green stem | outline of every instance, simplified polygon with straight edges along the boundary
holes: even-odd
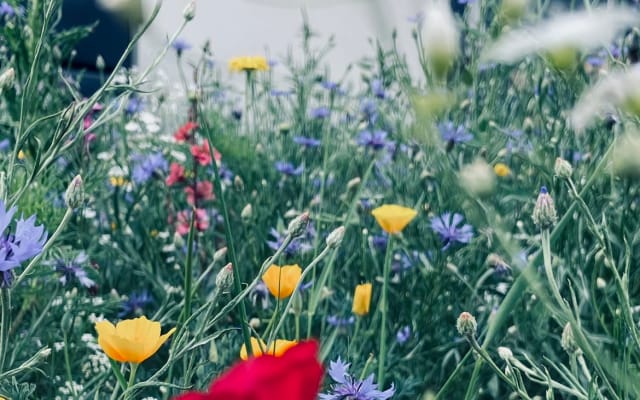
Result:
[[[73,382],[73,376],[71,371],[71,367],[69,355],[68,341],[68,337],[66,332],[63,333],[64,350],[65,370],[66,368],[67,378],[68,382]],[[75,400],[77,397],[77,392],[76,394],[74,385],[70,385],[73,397]]]
[[[570,312],[567,307],[565,302],[560,293],[557,283],[553,274],[551,255],[550,235],[548,229],[544,229],[541,233],[541,237],[543,258],[543,262],[546,276],[553,295],[560,308],[566,311]]]
[[[8,349],[8,337],[10,321],[10,311],[11,307],[10,292],[8,288],[2,288],[0,291],[0,308],[2,313],[0,317],[0,373],[4,372],[4,367],[6,356]]]
[[[120,386],[123,390],[127,390],[127,383],[122,373],[118,367],[118,364],[113,359],[109,358],[110,363],[112,370],[113,371]]]
[[[187,251],[184,275],[184,295],[185,293],[182,321],[186,321],[191,314],[191,302],[193,294],[192,291],[192,285],[193,275],[192,270],[193,258],[194,234],[195,228],[196,210],[195,207],[192,211],[190,226],[187,243]]]
[[[129,379],[127,385],[127,390],[125,393],[125,399],[129,399],[133,397],[129,391],[129,390],[134,384],[137,371],[139,364],[137,363],[130,363],[130,374]]]
[[[384,387],[386,351],[387,333],[388,295],[388,290],[390,275],[391,260],[392,256],[394,241],[394,235],[391,234],[388,241],[383,270],[383,285],[379,309],[381,312],[381,323],[379,345],[379,356],[377,383],[381,389]]]

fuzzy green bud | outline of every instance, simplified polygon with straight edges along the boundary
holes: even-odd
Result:
[[[74,209],[81,206],[84,200],[84,188],[83,181],[81,175],[76,175],[71,182],[68,187],[65,193],[65,202],[68,208]]]
[[[223,260],[227,253],[227,247],[225,246],[215,252],[213,256],[213,262],[215,263],[219,262]]]
[[[326,243],[327,247],[332,248],[338,248],[342,242],[345,232],[345,228],[344,226],[340,226],[334,230],[328,235],[326,239]]]
[[[561,346],[567,353],[571,354],[575,354],[581,352],[580,348],[576,345],[574,334],[570,323],[567,323],[564,328],[562,333],[561,340]]]
[[[229,263],[221,269],[218,273],[216,277],[215,283],[216,287],[220,290],[227,290],[232,287],[233,281],[233,267],[232,263]]]
[[[303,235],[306,230],[310,220],[309,214],[308,212],[304,212],[292,220],[289,224],[287,230],[288,234],[293,238],[299,237],[299,236]]]
[[[470,337],[474,337],[477,331],[477,324],[476,320],[474,316],[468,312],[462,312],[458,317],[456,326],[458,331],[460,335]]]
[[[196,9],[195,1],[192,0],[184,9],[183,12],[183,16],[186,21],[190,21],[195,17],[195,13]]]
[[[546,187],[544,185],[540,191],[533,211],[532,218],[535,224],[542,230],[551,228],[557,221],[557,215],[553,199],[549,194]]]
[[[573,168],[570,163],[562,158],[558,157],[555,162],[554,168],[554,172],[558,177],[567,179],[571,177],[573,170]]]

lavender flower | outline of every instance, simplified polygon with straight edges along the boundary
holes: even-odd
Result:
[[[311,110],[310,113],[311,118],[316,119],[322,119],[327,118],[330,114],[330,110],[329,108],[325,106],[320,106],[322,107],[318,107]]]
[[[335,315],[334,315],[327,317],[327,323],[332,326],[338,328],[345,328],[354,324],[355,322],[355,317],[351,316],[347,318],[343,317],[339,317]]]
[[[284,255],[291,256],[301,253],[305,253],[312,250],[312,246],[307,242],[313,240],[316,235],[315,229],[311,223],[307,226],[307,230],[304,235],[293,240],[289,244],[284,251]],[[270,233],[273,239],[266,242],[269,248],[275,251],[283,244],[286,237],[286,233],[282,234],[275,229],[271,228]]]
[[[286,176],[300,176],[303,172],[304,168],[302,164],[296,168],[292,163],[283,161],[277,161],[275,165],[276,170]]]
[[[314,138],[310,138],[302,136],[297,136],[293,138],[293,140],[296,144],[300,145],[306,148],[312,148],[319,147],[321,144],[321,140],[316,139]]]
[[[385,99],[386,95],[384,85],[381,79],[374,79],[371,83],[371,89],[374,96],[380,99]]]
[[[463,216],[457,213],[446,212],[441,216],[435,217],[431,219],[431,226],[434,232],[438,233],[444,244],[443,251],[449,248],[453,244],[458,243],[465,244],[470,242],[473,237],[473,226],[466,224],[459,226],[463,220]]]
[[[448,142],[454,143],[454,144],[467,142],[473,140],[473,135],[467,131],[464,125],[454,126],[453,122],[449,121],[449,122],[439,124],[438,128],[441,134],[443,141]]]
[[[366,130],[359,133],[357,141],[358,145],[370,148],[374,150],[380,150],[390,146],[395,142],[386,140],[388,133],[382,130],[377,130],[372,132],[368,130]]]
[[[56,261],[54,265],[55,271],[59,273],[62,276],[58,279],[64,286],[76,280],[83,286],[87,288],[91,288],[95,287],[95,282],[88,277],[86,272],[82,266],[88,261],[88,255],[84,252],[80,252],[73,260],[67,261],[60,259]]]
[[[374,374],[369,375],[364,381],[356,379],[347,372],[351,364],[344,363],[340,358],[334,362],[330,362],[329,374],[335,383],[331,387],[331,392],[326,394],[319,394],[319,400],[341,400],[345,399],[362,400],[385,400],[391,398],[395,393],[395,388],[393,384],[389,389],[383,392],[378,389],[378,385],[373,382],[374,378]]]
[[[134,292],[130,295],[128,299],[124,301],[121,305],[121,311],[118,315],[119,318],[122,318],[126,316],[138,316],[143,314],[145,307],[153,303],[153,299],[147,290],[143,290],[138,294]]]
[[[405,343],[410,339],[412,335],[410,326],[405,326],[399,330],[396,334],[396,339],[397,343],[401,345]]]
[[[363,115],[365,120],[371,125],[375,124],[377,120],[378,115],[377,106],[374,100],[367,98],[368,99],[363,99],[360,105],[360,110]]]
[[[133,181],[137,184],[141,184],[146,182],[155,174],[162,172],[167,172],[169,167],[167,161],[160,151],[146,156],[136,157],[139,163],[135,165],[133,169],[132,176]]]
[[[249,294],[249,298],[255,308],[259,304],[262,309],[267,309],[270,304],[269,292],[267,286],[262,280],[252,288]]]
[[[7,1],[2,1],[0,4],[0,16],[2,16],[13,17],[16,13],[13,7],[6,2]]]
[[[137,97],[130,97],[125,108],[125,113],[130,116],[138,113],[144,109],[143,104],[141,100]]]
[[[508,138],[506,145],[506,149],[509,154],[514,153],[525,153],[527,154],[533,152],[533,146],[530,140],[526,137],[522,131],[518,130],[513,130],[505,133]]]
[[[17,210],[16,206],[7,210],[4,202],[0,200],[0,272],[2,275],[0,286],[6,288],[10,286],[13,280],[12,270],[17,267],[23,262],[41,253],[47,238],[47,233],[44,229],[44,225],[35,226],[35,221],[36,217],[34,214],[25,221],[22,215],[15,225],[15,234],[11,234],[8,228],[13,216]]]
[[[7,152],[10,148],[11,144],[9,139],[3,139],[5,140],[0,141],[0,152]]]
[[[178,56],[181,56],[182,52],[186,50],[188,50],[192,48],[191,44],[190,44],[183,39],[179,38],[178,38],[173,41],[172,46],[177,53]]]

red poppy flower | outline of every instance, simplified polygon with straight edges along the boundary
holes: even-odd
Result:
[[[191,210],[185,210],[178,213],[177,218],[177,224],[176,229],[177,233],[183,236],[187,234],[190,230]],[[205,231],[209,226],[209,218],[205,209],[196,209],[195,218],[195,229],[200,232]]]
[[[184,174],[185,170],[180,164],[176,163],[172,163],[170,166],[170,172],[165,181],[167,186],[171,186],[178,182],[182,182],[185,178]]]
[[[191,121],[189,121],[178,129],[174,134],[174,138],[179,142],[187,141],[191,138],[193,131],[199,127],[200,126],[196,123]]]
[[[193,187],[189,186],[185,188],[185,192],[187,197],[187,201],[190,205],[194,205],[196,201],[205,200],[210,200],[214,198],[213,191],[213,186],[211,182],[207,181],[197,182],[195,192]]]
[[[197,392],[190,392],[179,396],[174,400],[272,400],[276,398],[280,400],[313,400],[317,399],[323,373],[323,369],[317,358],[318,344],[314,341],[307,341],[292,347],[279,357],[267,355],[252,358],[237,364],[213,382],[207,393]]]
[[[191,145],[191,153],[194,158],[200,165],[205,166],[211,164],[211,154],[210,154],[208,141],[205,141],[201,146],[195,145]],[[221,159],[220,153],[214,148],[213,150],[216,162],[219,163]]]

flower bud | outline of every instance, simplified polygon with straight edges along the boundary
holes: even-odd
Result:
[[[84,192],[83,181],[81,175],[76,175],[71,182],[68,187],[66,191],[64,196],[65,202],[68,208],[74,209],[81,206],[84,200]]]
[[[339,247],[344,237],[345,232],[345,228],[344,226],[340,226],[334,230],[328,235],[326,239],[326,243],[327,247],[336,249],[335,248]]]
[[[632,178],[640,178],[640,157],[637,156],[640,154],[640,134],[633,132],[628,132],[616,139],[612,155],[612,172],[618,176]]]
[[[227,253],[227,247],[225,246],[215,252],[213,256],[213,262],[215,263],[219,262],[223,260]]]
[[[251,219],[252,215],[252,206],[251,204],[247,204],[242,210],[241,213],[241,217],[243,220],[247,220]]]
[[[567,323],[564,328],[562,333],[561,342],[562,347],[566,352],[570,354],[574,354],[580,352],[580,348],[576,345],[574,334],[570,323]]]
[[[606,280],[601,277],[598,277],[596,280],[596,287],[601,290],[606,288],[607,287],[607,283]]]
[[[544,185],[540,191],[533,211],[532,218],[535,224],[541,229],[550,229],[557,221],[557,216],[555,206],[552,197],[548,193],[547,189]]]
[[[347,190],[350,190],[356,187],[361,183],[361,178],[359,177],[358,177],[351,179],[347,184]]]
[[[256,317],[249,319],[249,325],[252,329],[256,329],[260,328],[261,324],[261,322],[259,318],[254,318]]]
[[[424,50],[426,59],[430,61],[432,69],[435,75],[441,78],[445,77],[459,53],[459,49],[460,45],[459,40],[460,34],[450,6],[448,2],[441,0],[433,0],[428,3],[424,13]]]
[[[193,0],[184,8],[183,12],[183,16],[186,21],[191,21],[195,16],[195,8],[196,10],[195,1]]]
[[[234,177],[234,181],[233,183],[235,188],[239,191],[243,191],[244,189],[244,183],[241,177],[237,175]]]
[[[458,331],[460,335],[465,336],[471,337],[475,336],[477,329],[477,324],[476,320],[474,316],[468,312],[462,312],[458,317],[456,326]]]
[[[481,197],[486,197],[492,194],[495,188],[496,181],[494,172],[487,162],[480,158],[472,163],[463,167],[460,172],[459,177],[461,186],[468,191],[471,195]]]
[[[217,364],[219,360],[219,355],[216,344],[215,345],[215,340],[211,340],[210,345],[209,352],[209,356],[208,358],[211,363]]]
[[[15,78],[15,71],[13,67],[11,67],[4,71],[0,76],[0,92],[4,89],[12,86]]]
[[[98,71],[102,71],[104,70],[106,66],[104,58],[103,59],[102,55],[98,55],[96,59],[96,67]]]
[[[511,350],[507,347],[502,347],[502,346],[497,349],[499,357],[504,360],[507,361],[513,357],[513,354]]]
[[[570,163],[562,158],[558,157],[555,162],[554,171],[555,175],[556,175],[561,178],[570,178],[572,174],[573,170],[573,168]]]
[[[299,237],[304,234],[306,230],[309,223],[310,218],[309,216],[309,212],[304,212],[290,222],[287,229],[288,234],[293,238]]]
[[[232,263],[229,263],[221,269],[218,273],[216,277],[215,284],[218,289],[222,291],[227,290],[232,287],[233,281],[233,267]]]

